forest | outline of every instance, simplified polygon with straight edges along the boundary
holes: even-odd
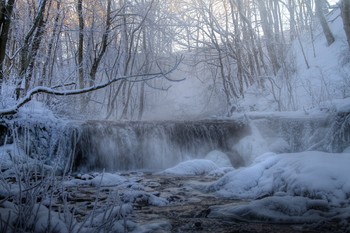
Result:
[[[350,0],[73,0],[0,0],[0,232],[156,232],[350,232],[350,113]]]
[[[296,70],[294,62],[287,59],[293,42],[299,41],[302,53],[306,50],[301,42],[304,37],[317,37],[315,30],[320,24],[329,47],[336,40],[325,17],[332,7],[341,9],[341,15],[346,36],[350,37],[349,11],[347,1],[333,5],[325,1],[299,0],[277,1],[232,1],[199,0],[193,1],[170,0],[116,1],[90,1],[86,0],[68,1],[12,1],[1,1],[0,75],[2,96],[2,115],[12,114],[29,101],[32,97],[58,113],[96,118],[96,111],[99,118],[112,119],[142,119],[144,112],[151,111],[157,99],[161,96],[176,82],[200,76],[207,85],[207,91],[221,97],[221,108],[228,113],[239,108],[237,102],[245,97],[246,90],[255,85],[260,91],[269,91],[273,97],[277,111],[299,110],[292,78]],[[177,74],[175,70],[190,68],[190,72]],[[304,53],[305,66],[310,67],[308,59]]]

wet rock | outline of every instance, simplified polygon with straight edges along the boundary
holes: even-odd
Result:
[[[198,230],[203,230],[202,223],[200,222],[195,222],[194,225],[195,229]]]
[[[146,186],[151,188],[155,188],[161,186],[161,184],[157,182],[149,182],[145,183]]]

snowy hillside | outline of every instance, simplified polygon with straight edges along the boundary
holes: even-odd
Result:
[[[263,91],[254,86],[247,90],[245,97],[239,101],[239,106],[246,111],[274,111],[279,109],[278,102],[279,100],[281,110],[289,111],[298,110],[306,110],[310,108],[331,108],[335,99],[342,99],[350,97],[350,56],[339,8],[336,8],[326,15],[331,30],[335,37],[335,41],[332,45],[328,46],[320,25],[317,20],[314,24],[314,28],[312,32],[306,32],[300,36],[300,41],[296,38],[290,46],[284,66],[279,72],[276,80],[272,81],[267,77],[265,81],[267,89]]]
[[[301,33],[290,45],[281,69],[276,76],[260,77],[264,83],[264,89],[255,84],[246,89],[244,95],[233,103],[237,111],[242,112],[256,111],[260,112],[283,111],[307,111],[312,108],[323,109],[333,109],[335,102],[349,102],[350,92],[350,54],[347,43],[339,7],[335,7],[326,15],[329,25],[335,37],[335,42],[329,47],[318,20],[314,18],[312,32],[308,30]],[[185,54],[185,57],[190,59],[170,76],[175,79],[186,78],[186,80],[178,83],[172,83],[168,92],[160,93],[153,100],[152,110],[145,113],[147,119],[199,118],[216,117],[221,117],[229,111],[225,105],[224,91],[214,85],[219,79],[213,81],[212,75],[205,65],[191,65],[193,53]]]

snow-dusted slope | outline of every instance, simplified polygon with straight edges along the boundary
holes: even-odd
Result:
[[[321,27],[316,18],[314,24],[312,33],[307,31],[300,35],[300,43],[298,39],[293,41],[281,69],[276,77],[269,77],[274,80],[271,82],[266,78],[265,83],[267,88],[263,91],[253,86],[246,91],[245,98],[240,100],[239,105],[242,110],[247,111],[253,110],[258,111],[293,110],[305,110],[316,107],[325,108],[330,108],[335,100],[350,97],[350,55],[343,27],[342,20],[340,16],[340,9],[336,8],[327,15],[329,25],[335,37],[335,41],[332,45],[328,46]],[[270,86],[274,84],[274,89]],[[273,95],[273,90],[275,93],[275,98]],[[280,106],[277,104],[280,100]]]
[[[350,97],[350,54],[340,14],[340,9],[336,7],[326,15],[330,28],[336,40],[332,45],[328,46],[321,27],[317,18],[313,19],[312,33],[309,29],[301,32],[299,38],[284,46],[289,47],[286,54],[281,54],[279,61],[282,67],[276,76],[262,77],[265,88],[262,89],[256,85],[251,86],[245,90],[244,96],[235,103],[236,110],[241,112],[292,111],[308,111],[312,108],[328,109],[333,107],[334,102]],[[173,78],[185,77],[185,81],[171,84],[173,85],[166,93],[162,93],[154,99],[150,98],[150,110],[145,113],[145,119],[204,118],[212,116],[223,116],[228,111],[224,94],[219,85],[211,82],[213,77],[204,67],[199,66],[193,67],[184,62],[179,69],[172,74]],[[187,57],[193,56],[188,52]]]

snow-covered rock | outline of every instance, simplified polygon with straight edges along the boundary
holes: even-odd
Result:
[[[215,170],[219,168],[214,162],[210,160],[200,159],[193,159],[195,160],[191,160],[182,162],[175,166],[167,169],[160,173],[166,174],[179,175],[206,175]]]
[[[253,201],[245,205],[229,204],[221,206],[214,206],[210,208],[209,218],[223,218],[227,219],[263,221],[263,222],[296,224],[317,222],[321,219],[325,220],[328,217],[332,217],[331,213],[325,215],[324,212],[328,210],[328,203],[323,200],[312,200],[308,198],[291,196],[273,196],[258,200]]]
[[[99,186],[115,186],[120,185],[124,182],[128,180],[127,179],[117,174],[107,173],[98,173],[91,175],[85,174],[81,175],[79,179],[71,179],[64,182],[64,185],[67,187],[79,185],[89,185],[98,187]]]
[[[225,153],[218,150],[214,150],[214,151],[209,152],[205,157],[204,159],[213,161],[217,166],[222,167],[231,167],[232,165],[230,159]]]
[[[209,218],[231,219],[243,221],[257,221],[273,223],[299,224],[306,223],[314,223],[318,224],[323,221],[336,221],[343,230],[347,232],[350,228],[348,220],[350,217],[350,203],[349,199],[350,193],[350,170],[348,167],[350,163],[350,157],[348,153],[339,154],[312,151],[299,153],[281,154],[267,153],[260,156],[248,167],[232,171],[213,183],[209,184],[205,184],[201,187],[208,192],[212,192],[219,196],[223,197],[239,199],[256,199],[246,202],[214,206],[210,208]]]
[[[230,172],[220,179],[212,184],[208,185],[206,189],[217,193],[217,195],[232,198],[253,199],[282,192],[292,196],[301,196],[316,199],[326,200],[330,205],[339,206],[345,203],[350,204],[348,198],[350,194],[350,170],[348,166],[350,163],[350,158],[347,153],[340,154],[311,151],[307,152],[284,154],[278,154],[268,153],[261,156],[256,159],[251,166]]]

